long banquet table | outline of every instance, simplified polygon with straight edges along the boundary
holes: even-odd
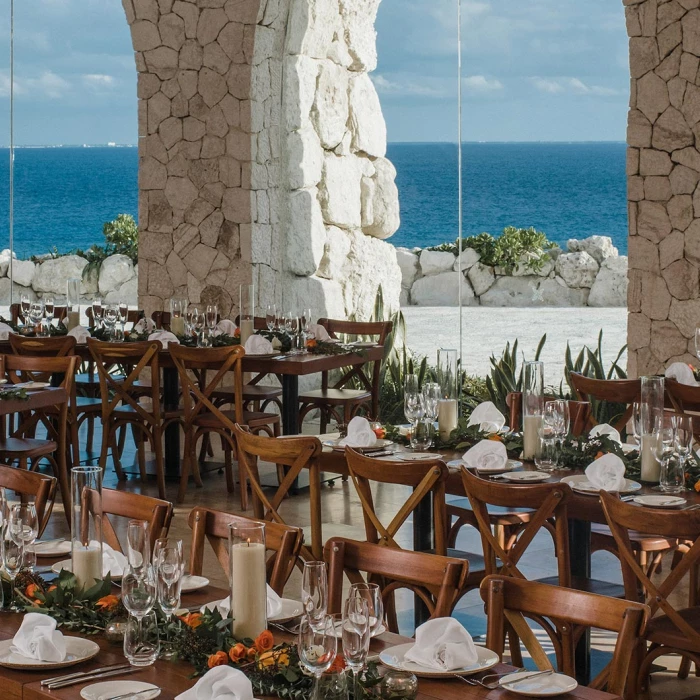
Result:
[[[79,671],[88,670],[125,661],[120,645],[110,643],[99,637],[90,637],[99,643],[101,651],[95,659],[64,671],[26,672],[0,667],[1,697],[5,700],[80,700],[80,689],[98,680],[50,691],[39,685],[42,679]],[[187,663],[175,663],[159,660],[154,665],[126,675],[113,677],[110,681],[126,679],[152,683],[163,689],[158,699],[171,700],[192,686],[195,681],[189,678],[193,670]],[[506,690],[490,690],[480,687],[470,686],[457,679],[442,680],[420,679],[418,700],[466,700],[470,699],[509,700],[518,696]],[[183,596],[183,605],[190,607],[223,597],[228,593],[224,590],[209,586],[203,590]],[[580,686],[574,692],[559,696],[563,700],[615,700],[618,696]],[[21,622],[22,614],[2,613],[0,617],[0,641],[13,637]],[[398,635],[386,633],[372,641],[371,652],[375,654],[390,646],[411,641]],[[276,642],[293,641],[292,635],[272,629]],[[500,664],[490,672],[501,672],[511,670],[510,666]]]

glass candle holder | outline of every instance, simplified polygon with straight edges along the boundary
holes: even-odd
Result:
[[[265,527],[263,523],[229,524],[229,535],[231,598],[232,634],[237,639],[249,638],[254,639],[267,628],[267,595],[265,545]]]
[[[254,285],[250,284],[242,284],[239,289],[240,297],[240,317],[239,321],[240,331],[240,344],[244,345],[248,338],[255,333],[254,324],[255,308],[254,289]]]
[[[102,572],[102,470],[98,465],[71,468],[72,499],[71,510],[72,532],[71,548],[72,558],[72,570],[77,580],[78,587],[87,588],[103,577]]]
[[[657,433],[663,420],[665,382],[663,376],[642,376],[641,382],[640,422],[641,434],[640,444],[641,456],[641,480],[650,483],[658,483],[660,479],[661,464],[657,454]]]
[[[437,354],[437,382],[440,386],[441,397],[437,404],[437,411],[438,427],[440,438],[444,441],[448,440],[452,431],[457,427],[459,414],[458,405],[457,376],[457,350],[440,348]]]
[[[542,361],[525,362],[522,404],[523,422],[523,459],[532,460],[538,455],[539,436],[544,406],[544,366]]]
[[[69,331],[80,324],[80,296],[81,278],[68,278],[66,285],[66,301],[67,307],[66,325]]]
[[[385,700],[397,700],[401,699],[412,700],[416,698],[418,689],[418,682],[416,676],[410,672],[397,670],[389,670],[384,676],[382,682],[382,698]]]
[[[188,304],[187,300],[175,297],[170,299],[170,324],[171,332],[178,336],[183,336],[185,333],[185,322],[184,315]]]

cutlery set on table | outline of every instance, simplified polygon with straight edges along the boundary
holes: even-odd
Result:
[[[111,681],[91,684],[82,689],[80,695],[85,700],[150,700],[157,697],[161,691],[159,687],[149,683],[134,681]],[[132,673],[141,669],[126,663],[120,663],[91,670],[53,677],[41,681],[41,686],[50,690],[54,690],[92,681],[96,681]]]

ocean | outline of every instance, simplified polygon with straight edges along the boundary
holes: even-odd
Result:
[[[552,241],[565,245],[568,238],[582,238],[593,234],[610,235],[622,255],[627,253],[625,143],[466,143],[464,147],[464,237],[486,231],[495,235],[507,226],[534,227],[545,232]],[[65,147],[57,148],[20,148],[15,151],[15,251],[20,258],[46,253],[55,248],[62,252],[102,242],[102,224],[122,213],[137,214],[137,148],[110,147]],[[396,166],[401,208],[402,227],[390,240],[395,246],[426,247],[457,238],[457,144],[419,144],[389,144],[387,156]],[[8,149],[0,149],[0,248],[8,247]]]

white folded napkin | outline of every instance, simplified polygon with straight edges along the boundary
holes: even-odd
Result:
[[[621,444],[621,437],[619,431],[608,424],[605,423],[594,426],[589,433],[589,437],[592,438],[604,435]]]
[[[682,384],[690,386],[698,386],[700,385],[697,381],[691,368],[688,364],[680,362],[674,362],[665,369],[665,377],[674,379]]]
[[[69,336],[75,337],[77,344],[85,344],[88,337],[90,337],[90,333],[88,329],[80,325],[78,325],[70,330],[67,334]]]
[[[148,318],[141,318],[133,327],[134,332],[140,334],[146,331],[150,333],[155,330],[155,323],[152,319]]]
[[[273,347],[271,342],[262,336],[254,334],[247,339],[244,347],[247,354],[255,355],[256,354],[269,354],[274,352]]]
[[[359,447],[371,447],[375,445],[377,441],[377,437],[370,425],[368,420],[360,416],[356,416],[349,422],[347,430],[347,436],[338,443],[340,446]]]
[[[324,326],[320,324],[311,323],[308,327],[310,333],[313,338],[319,341],[326,341],[330,338],[329,334]]]
[[[103,542],[103,576],[105,576],[109,573],[113,577],[117,577],[122,576],[127,565],[127,557],[122,553],[112,548]]]
[[[486,401],[477,406],[473,411],[468,422],[468,427],[479,424],[480,430],[490,433],[496,433],[502,429],[505,425],[505,418],[492,401]]]
[[[164,331],[157,331],[150,334],[148,338],[149,341],[154,340],[160,341],[164,349],[168,348],[168,344],[179,344],[179,341],[175,334],[171,332],[162,330]]]
[[[215,333],[218,331],[219,334],[225,334],[233,337],[235,333],[236,327],[235,323],[228,319],[221,319],[217,324],[215,328]]]
[[[222,665],[214,667],[198,680],[192,688],[178,695],[175,700],[254,700],[251,682],[242,671],[231,667]]]
[[[476,648],[470,634],[455,618],[437,618],[420,625],[415,631],[415,644],[405,654],[404,659],[425,667],[443,671],[447,671],[464,668],[475,664],[478,658]]]
[[[589,482],[594,486],[600,490],[611,491],[620,491],[625,485],[625,466],[621,459],[616,455],[609,453],[597,459],[586,468],[585,474]]]
[[[0,322],[0,340],[8,340],[9,334],[14,332],[12,328],[8,324]]]
[[[278,616],[282,610],[282,598],[267,584],[267,597],[266,614],[268,619]],[[223,617],[230,612],[230,596],[222,600],[207,604],[205,607],[211,609],[218,608]]]
[[[503,469],[506,465],[508,458],[505,446],[502,442],[494,440],[482,440],[465,452],[462,458],[469,468],[480,470],[494,470]]]
[[[12,651],[28,658],[35,659],[46,662],[62,662],[66,657],[66,648],[64,635],[56,629],[57,625],[56,620],[47,615],[36,613],[26,613],[20,627],[12,641]]]

